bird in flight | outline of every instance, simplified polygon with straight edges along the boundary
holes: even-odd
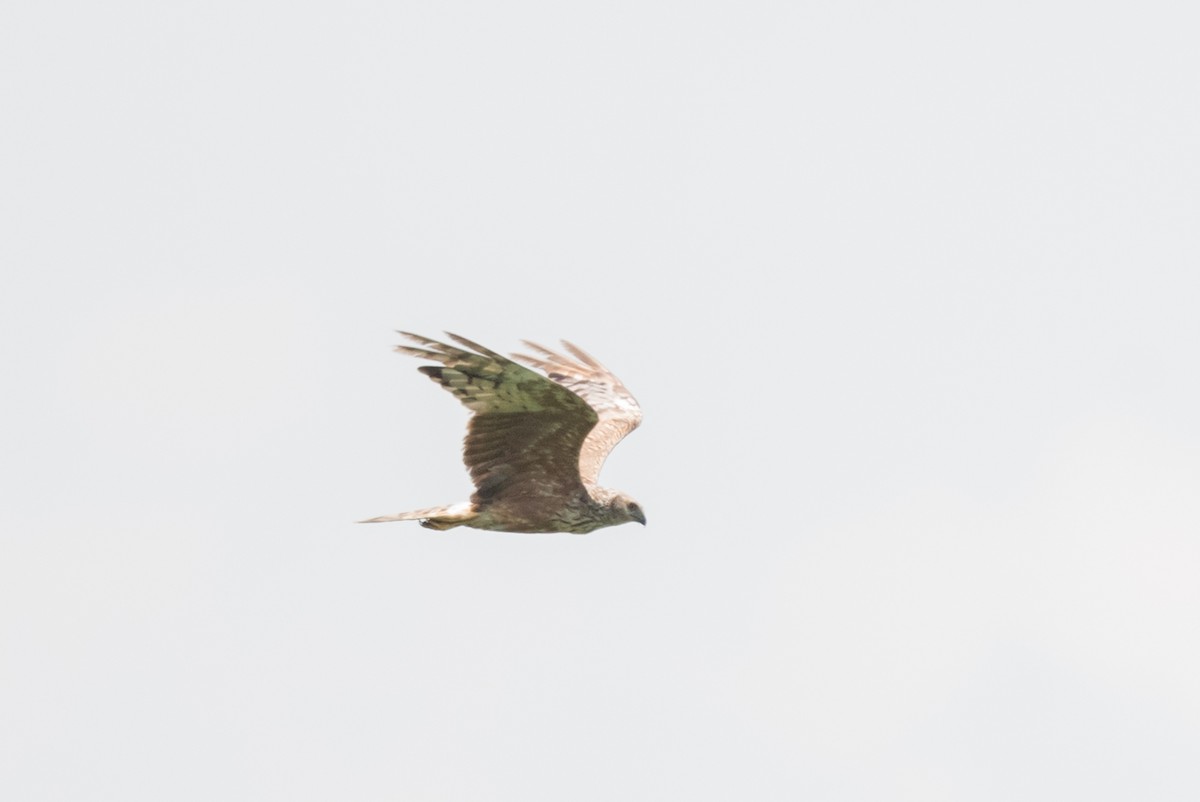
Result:
[[[640,405],[617,378],[590,355],[564,340],[565,355],[523,340],[539,356],[513,355],[521,364],[462,337],[447,333],[457,346],[405,332],[399,333],[417,345],[397,345],[395,351],[439,363],[418,368],[472,411],[462,453],[476,490],[468,502],[377,517],[361,523],[418,520],[425,527],[442,531],[458,526],[510,532],[560,532],[584,534],[599,528],[631,522],[646,523],[640,505],[624,493],[598,486],[600,468],[616,444],[642,421]]]

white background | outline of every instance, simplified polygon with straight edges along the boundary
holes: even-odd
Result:
[[[7,800],[1019,800],[1200,799],[1200,382],[1197,378],[1200,292],[1200,52],[1183,3],[102,3],[11,3],[0,26],[3,417],[0,421],[0,795]],[[572,339],[606,362],[641,399],[647,422],[613,454],[603,479],[642,501],[650,521],[581,537],[426,531],[413,524],[355,526],[354,519],[465,499],[471,489],[457,455],[466,413],[390,349],[396,327],[434,335],[447,328],[507,352],[521,339]]]

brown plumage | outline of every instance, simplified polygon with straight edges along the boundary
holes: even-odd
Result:
[[[424,527],[442,530],[458,526],[514,532],[567,532],[581,534],[603,527],[634,521],[646,523],[640,506],[626,495],[597,485],[601,465],[618,442],[640,424],[642,413],[636,401],[620,381],[591,356],[564,340],[565,355],[525,341],[539,356],[513,354],[514,358],[544,372],[546,376],[469,340],[447,333],[462,348],[405,332],[399,333],[420,346],[397,345],[395,351],[440,363],[417,368],[442,386],[473,412],[464,443],[463,457],[476,489],[469,502],[372,518],[362,523],[419,520]]]

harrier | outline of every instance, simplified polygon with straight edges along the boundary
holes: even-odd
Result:
[[[422,347],[399,345],[395,351],[440,363],[418,367],[473,412],[464,443],[464,460],[476,488],[469,502],[378,517],[361,523],[419,520],[423,527],[440,530],[461,526],[510,532],[562,532],[584,534],[599,528],[635,521],[645,525],[644,512],[632,498],[597,484],[602,464],[618,442],[642,422],[639,404],[617,378],[587,353],[563,340],[568,356],[524,340],[540,356],[512,355],[546,376],[469,340],[447,333],[461,348],[405,332],[399,333]]]

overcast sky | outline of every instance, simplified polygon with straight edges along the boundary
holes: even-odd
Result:
[[[0,25],[3,414],[0,419],[0,796],[13,800],[386,800],[412,802],[1195,800],[1200,797],[1200,158],[1200,53],[1183,4],[251,2],[9,4]],[[426,531],[412,522],[358,527],[356,519],[466,499],[471,489],[458,455],[467,413],[391,350],[397,328],[436,336],[448,329],[507,352],[523,339],[576,341],[612,368],[642,402],[646,423],[614,452],[602,479],[641,501],[650,522],[577,536]]]

